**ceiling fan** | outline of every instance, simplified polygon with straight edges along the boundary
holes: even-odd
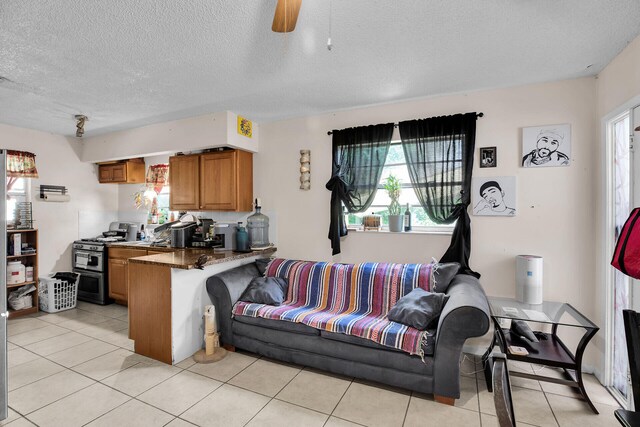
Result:
[[[278,0],[272,26],[272,31],[282,33],[292,32],[295,28],[302,0]]]

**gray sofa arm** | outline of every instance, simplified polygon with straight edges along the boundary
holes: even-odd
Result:
[[[216,308],[216,320],[221,337],[221,343],[233,345],[233,337],[231,325],[232,317],[231,319],[233,306],[238,300],[253,278],[260,276],[260,275],[255,263],[250,263],[223,272],[208,278],[206,284],[206,288],[212,303]]]
[[[449,299],[441,313],[436,335],[436,343],[434,355],[434,394],[437,395],[456,398],[460,398],[460,369],[459,362],[463,346],[467,338],[482,336],[490,329],[490,312],[487,298],[478,280],[474,276],[458,274],[453,280],[447,291]]]

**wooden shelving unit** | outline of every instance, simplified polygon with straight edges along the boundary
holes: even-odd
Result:
[[[26,243],[37,251],[31,254],[13,255],[7,255],[7,261],[20,260],[26,266],[32,266],[34,270],[33,275],[34,280],[17,284],[7,285],[7,291],[14,290],[25,285],[32,284],[36,287],[35,291],[31,293],[33,300],[33,306],[22,310],[16,310],[8,309],[10,319],[38,312],[38,295],[39,291],[38,282],[38,229],[11,229],[7,231],[7,246],[15,233],[20,233],[22,243]]]

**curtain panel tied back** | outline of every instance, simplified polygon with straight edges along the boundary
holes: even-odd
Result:
[[[358,213],[363,212],[370,206],[373,201],[386,159],[394,128],[394,123],[387,123],[333,131],[332,144],[332,175],[325,187],[331,191],[330,218],[330,225],[328,237],[331,241],[332,255],[340,254],[340,237],[347,235],[347,228],[343,211],[343,204],[348,213]]]
[[[470,218],[467,209],[470,203],[471,176],[473,167],[477,116],[475,112],[400,122],[399,129],[411,182],[420,203],[431,220],[438,224],[450,224],[456,221],[450,245],[440,262],[459,262],[464,273],[481,277],[469,267],[470,247]]]

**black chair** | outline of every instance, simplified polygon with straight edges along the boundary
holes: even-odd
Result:
[[[494,352],[491,356],[493,367],[493,387],[494,403],[499,425],[501,427],[511,427],[516,426],[515,415],[513,406],[510,382],[506,356],[502,353],[498,352]]]
[[[623,310],[623,317],[627,346],[633,397],[635,411],[630,411],[623,409],[619,409],[614,412],[617,420],[624,426],[640,426],[640,412],[636,412],[640,407],[640,314],[632,310]]]

